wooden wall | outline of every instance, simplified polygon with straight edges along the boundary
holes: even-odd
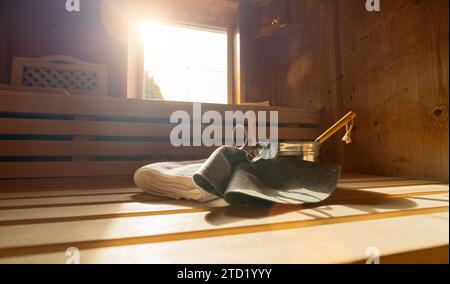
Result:
[[[235,86],[238,85],[234,80],[234,48],[233,43],[234,29],[238,7],[238,0],[125,0],[116,0],[122,2],[128,11],[129,19],[128,40],[128,98],[143,98],[144,48],[143,43],[140,37],[140,28],[143,22],[150,21],[155,21],[206,28],[217,28],[229,31],[229,49],[230,53],[229,60],[229,91],[228,93],[230,102],[234,101]]]
[[[337,137],[323,148],[324,161],[342,163],[345,170],[364,173],[443,179],[448,179],[448,0],[381,0],[382,12],[367,13],[364,0],[289,0],[292,24],[268,39],[255,39],[253,27],[256,20],[255,5],[250,1],[241,1],[238,22],[240,37],[240,84],[236,84],[244,101],[255,102],[270,100],[272,105],[323,110],[323,126],[329,125],[349,110],[355,110],[359,116],[354,134],[354,143],[349,146],[342,145]],[[13,0],[0,2],[0,82],[4,82],[11,56],[39,56],[62,53],[72,55],[85,60],[109,65],[109,89],[112,96],[126,96],[127,76],[127,26],[122,16],[123,11],[115,5],[119,0],[102,1],[98,0],[83,1],[82,12],[72,14],[65,12],[63,0]],[[233,20],[234,1],[224,0],[218,1],[227,7],[229,13],[222,17],[217,16],[221,10],[210,0],[202,0],[210,9],[189,9],[187,20],[196,18],[206,22],[226,23]],[[161,11],[173,11],[174,3],[165,2]],[[169,18],[181,18],[181,8]],[[217,11],[205,16],[206,11]]]
[[[344,164],[347,170],[367,173],[444,179],[448,179],[449,162],[448,109],[449,98],[448,93],[448,42],[449,0],[382,0],[382,12],[369,14],[359,0],[338,0],[340,48],[342,71],[342,97],[344,110],[354,110],[360,115],[354,137],[355,143],[346,148]]]
[[[0,84],[4,84],[8,82],[9,78],[9,72],[8,68],[9,66],[8,61],[9,57],[8,52],[9,51],[8,46],[8,32],[9,22],[8,5],[8,1],[0,1]]]
[[[291,22],[289,26],[271,37],[264,39],[255,39],[256,32],[253,27],[256,20],[255,7],[248,3],[241,3],[241,20],[246,24],[241,24],[241,43],[243,51],[243,64],[241,77],[243,92],[248,102],[256,102],[270,100],[271,104],[277,106],[296,107],[306,109],[321,110],[323,114],[322,126],[331,126],[335,117],[339,115],[337,107],[337,87],[335,58],[336,54],[335,22],[334,14],[335,10],[334,1],[326,0],[290,0],[289,5]],[[326,162],[335,162],[336,156],[335,141],[331,141],[323,146],[322,157]],[[248,28],[245,34],[242,30],[243,26]]]
[[[289,0],[292,21],[290,26],[268,39],[262,40],[254,39],[254,33],[251,28],[255,15],[248,2],[241,11],[241,33],[244,22],[250,31],[241,41],[243,56],[242,92],[248,101],[259,101],[270,100],[273,105],[317,109],[321,109],[324,115],[323,124],[328,125],[350,110],[356,111],[359,116],[353,137],[354,143],[349,146],[343,145],[337,137],[325,147],[324,161],[341,163],[345,170],[363,173],[441,179],[448,180],[449,159],[448,130],[448,0],[381,0],[382,12],[369,13],[365,8],[365,0]]]
[[[47,55],[62,54],[74,56],[83,60],[108,65],[109,81],[108,87],[110,96],[122,96],[126,88],[127,56],[127,47],[125,42],[104,28],[105,14],[109,16],[110,9],[101,6],[101,0],[81,1],[81,12],[70,13],[65,10],[65,1],[55,0],[41,0],[37,1],[21,0],[9,1],[10,31],[10,56],[38,57]]]
[[[173,22],[183,24],[216,27],[228,27],[234,23],[238,7],[238,0],[125,0],[127,1],[121,0],[127,3],[134,17],[144,17],[150,20],[157,21]]]
[[[0,73],[0,82],[8,83],[10,59],[15,56],[34,57],[57,54],[62,54],[74,56],[83,60],[107,65],[109,70],[109,82],[108,87],[110,96],[121,97],[127,97],[129,41],[128,16],[133,20],[139,16],[183,23],[190,23],[198,25],[225,26],[234,24],[234,19],[238,6],[237,1],[233,0],[125,0],[95,0],[81,1],[81,11],[70,13],[65,10],[65,0],[41,0],[37,1],[21,0],[2,0],[0,4],[0,36],[1,40],[0,49],[0,64],[6,65],[7,74]],[[11,36],[8,40],[4,35],[4,26],[9,26]],[[132,13],[139,10],[139,14]],[[8,3],[10,8],[5,8]],[[138,8],[133,11],[132,7]]]

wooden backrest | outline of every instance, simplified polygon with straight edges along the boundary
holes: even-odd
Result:
[[[11,82],[12,86],[18,86],[34,88],[38,91],[45,91],[46,88],[52,88],[63,89],[74,95],[88,95],[107,96],[107,68],[105,65],[89,63],[69,56],[58,55],[36,58],[27,58],[17,57],[13,58]]]
[[[52,94],[24,93],[8,91],[0,91],[0,179],[39,178],[131,176],[136,169],[151,162],[167,160],[188,160],[206,158],[214,149],[206,147],[185,147],[177,148],[172,146],[169,138],[174,125],[169,123],[172,112],[182,110],[192,114],[192,103],[149,101],[134,99],[87,97],[83,96],[63,96]],[[281,140],[311,140],[319,135],[320,114],[316,112],[270,107],[218,105],[202,104],[202,111],[216,110],[222,113],[229,110],[279,111],[279,136]]]

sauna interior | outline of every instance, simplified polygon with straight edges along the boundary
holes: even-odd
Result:
[[[448,263],[449,219],[448,211],[449,187],[448,86],[449,0],[196,0],[79,0],[0,0],[0,263],[31,264],[163,263],[286,264],[321,263],[341,264],[366,263]],[[351,110],[357,117],[321,146],[319,163],[342,166],[335,193],[323,202],[312,205],[233,206],[220,199],[207,202],[166,198],[146,193],[135,184],[132,176],[142,166],[165,161],[190,161],[207,159],[218,147],[175,147],[168,141],[172,129],[171,114],[177,111],[193,114],[194,102],[202,102],[202,113],[236,111],[278,112],[278,141],[312,141]],[[347,130],[351,130],[351,145],[341,141]]]

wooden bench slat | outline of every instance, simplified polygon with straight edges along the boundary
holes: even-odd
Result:
[[[345,183],[364,182],[369,182],[388,181],[407,180],[408,180],[408,178],[396,177],[367,177],[363,178],[341,178],[340,181],[341,183]]]
[[[0,179],[0,192],[28,192],[61,190],[74,189],[86,189],[88,190],[97,188],[101,189],[108,188],[129,187],[134,185],[131,175],[126,175],[120,176],[114,176],[77,177],[44,178],[12,179]],[[343,173],[339,183],[343,183],[355,181],[364,181],[397,180],[403,180],[406,178],[391,178],[362,175],[358,175],[358,179],[355,174]]]
[[[448,210],[448,195],[436,196],[431,200],[421,198],[389,199],[379,207],[364,205],[330,205],[308,209],[289,211],[283,210],[284,207],[276,208],[266,211],[260,209],[230,208],[208,212],[203,212],[173,215],[169,218],[163,215],[159,216],[124,218],[54,223],[33,225],[23,225],[0,227],[0,257],[8,253],[1,249],[11,248],[63,244],[72,244],[82,248],[83,242],[98,242],[110,240],[122,240],[132,238],[141,238],[137,242],[151,242],[152,238],[157,242],[188,239],[194,237],[192,234],[202,238],[223,235],[239,234],[253,232],[260,230],[267,231],[271,228],[290,229],[314,225],[337,224],[349,219],[355,221],[369,220],[423,214],[434,208],[438,212]],[[405,202],[409,202],[411,206],[405,206]]]
[[[117,204],[109,204],[93,206],[72,206],[69,211],[64,207],[49,207],[44,210],[40,208],[17,209],[11,210],[2,210],[0,216],[0,226],[2,221],[20,221],[45,219],[69,218],[88,216],[101,218],[102,215],[106,215],[126,217],[138,213],[148,213],[148,215],[162,211],[166,212],[170,210],[178,212],[188,209],[204,209],[228,206],[221,200],[204,204],[200,204],[196,202],[182,201],[173,201],[167,200],[162,202],[150,203],[143,203],[129,202],[128,196],[123,196],[126,202],[117,207]],[[353,202],[365,202],[369,201],[378,202],[393,198],[398,198],[424,196],[441,195],[448,192],[449,186],[435,185],[433,186],[412,186],[392,188],[384,191],[378,189],[346,190],[338,189],[334,196],[327,202],[332,204]],[[138,193],[143,193],[137,188],[130,188],[126,189],[80,190],[55,191],[30,193],[4,194],[0,194],[0,198],[8,198],[33,197],[38,199],[32,201],[35,205],[52,203],[48,200],[42,198],[58,195],[62,196],[70,196],[63,200],[67,203],[73,203],[71,195],[91,194],[116,193],[123,192],[123,194]],[[11,205],[25,205],[21,199],[13,200],[18,203]],[[301,210],[302,206],[296,206]]]
[[[86,264],[103,263],[116,264],[129,263],[154,264],[159,263],[163,264],[172,263],[183,264],[196,263],[200,264],[209,263],[232,264],[272,264],[363,263],[367,261],[366,251],[373,246],[381,252],[381,264],[394,263],[448,263],[448,213],[434,213],[428,214],[387,219],[343,223],[320,226],[279,231],[259,232],[241,235],[221,236],[204,239],[194,239],[172,242],[129,245],[125,244],[107,247],[84,249],[80,247],[81,263]],[[41,263],[64,264],[67,260],[65,253],[65,248],[52,252],[43,252],[30,255],[13,256],[0,258],[0,263]],[[200,253],[206,248],[209,253]]]
[[[136,141],[124,142],[78,141],[0,141],[0,156],[23,157],[27,157],[38,156],[42,157],[51,156],[141,156],[190,156],[207,157],[217,148],[211,147],[173,147],[170,142],[134,142]]]
[[[136,202],[148,202],[166,200],[167,199],[150,195],[145,195],[141,193],[122,193],[124,194],[96,195],[77,196],[65,197],[47,197],[27,199],[0,200],[0,212],[16,208],[44,208],[62,206],[67,206],[87,204],[98,204],[115,203],[113,204]]]
[[[136,193],[141,192],[138,188],[132,187],[104,188],[103,189],[94,187],[90,189],[62,189],[44,190],[22,191],[11,191],[7,189],[2,189],[0,192],[0,200],[5,199],[35,198],[39,197],[64,196],[87,195],[102,195],[124,193]],[[438,185],[426,185],[408,186],[394,187],[376,188],[364,190],[365,191],[382,192],[388,194],[403,192],[407,193],[410,192],[433,192],[437,191],[448,190],[448,185]],[[21,182],[39,182],[39,180],[33,179],[22,179]],[[339,182],[338,189],[346,189],[345,183]]]
[[[42,135],[65,136],[98,136],[121,137],[170,137],[171,131],[175,125],[156,123],[151,123],[98,121],[66,120],[23,119],[15,118],[0,118],[0,134],[17,135]],[[278,131],[279,138],[283,140],[313,140],[321,134],[319,128],[284,127],[280,127]]]
[[[176,111],[184,111],[191,115],[193,111],[193,103],[156,101],[116,98],[106,98],[83,96],[64,96],[53,94],[0,91],[0,114],[4,116],[0,118],[0,135],[4,135],[0,143],[0,179],[33,178],[81,177],[131,175],[141,166],[147,163],[133,162],[137,160],[198,159],[208,157],[215,148],[209,147],[196,148],[192,147],[176,148],[163,141],[169,137],[174,125],[168,124],[171,114]],[[202,104],[202,113],[213,110],[218,111],[224,119],[226,111],[263,111],[267,113],[271,111],[279,111],[279,140],[314,140],[319,134],[320,112],[276,107],[241,106],[211,104]],[[104,159],[117,161],[107,162],[99,162]]]
[[[2,179],[0,179],[0,193],[37,192],[43,192],[59,190],[84,189],[84,190],[117,188],[134,186],[133,177],[130,175],[118,175],[114,176],[105,176],[83,177],[71,177],[49,178]]]
[[[6,91],[0,91],[0,112],[13,113],[61,114],[68,115],[95,116],[149,117],[169,119],[172,113],[176,111],[185,111],[192,114],[192,103],[178,102],[154,101],[149,101],[134,99],[111,98],[89,97],[75,97],[46,94],[37,94]],[[214,110],[223,114],[227,111],[231,110],[235,111],[239,110],[245,112],[250,110],[257,111],[279,111],[279,123],[290,123],[316,125],[320,125],[320,113],[316,111],[301,110],[272,107],[242,106],[214,104],[202,104],[202,108],[203,112]]]
[[[57,156],[152,156],[156,155],[165,156],[192,156],[207,157],[218,147],[173,147],[169,141],[165,142],[111,141],[51,141],[29,140],[0,140],[0,156],[8,157]],[[313,137],[315,131],[302,130],[298,129],[290,131],[281,131],[280,136],[281,139],[294,139],[300,137]]]
[[[30,119],[8,118],[0,118],[0,133],[14,135],[53,135],[58,136],[104,136],[127,137],[169,137],[172,127],[166,124],[150,123],[141,123],[102,121],[59,120]]]
[[[124,218],[141,216],[168,215],[197,212],[203,211],[204,212],[210,211],[214,208],[223,208],[228,206],[225,201],[219,199],[206,203],[202,204],[192,201],[180,201],[168,200],[149,202],[128,202],[130,199],[123,195],[125,202],[120,204],[99,204],[94,206],[90,205],[79,205],[71,206],[69,211],[67,206],[46,207],[44,211],[40,208],[10,209],[1,210],[0,219],[0,226],[4,226],[7,221],[9,226],[13,222],[19,223],[23,222],[27,223],[45,223],[60,221],[77,220],[84,220],[88,219],[92,220],[99,219]]]
[[[101,189],[93,188],[88,190],[84,189],[78,189],[56,190],[39,191],[23,192],[0,192],[0,200],[11,199],[30,199],[46,197],[82,196],[105,195],[125,194],[136,193],[141,193],[142,191],[135,187],[130,187],[126,188],[113,188]]]
[[[51,141],[29,140],[0,140],[0,156],[8,157],[55,156],[150,156],[155,155],[166,156],[193,156],[206,157],[212,153],[217,147],[173,147],[169,141],[165,142],[113,141]],[[290,131],[281,131],[280,136],[281,139],[294,139],[300,137],[313,137],[315,131],[297,129]]]
[[[358,182],[346,183],[341,186],[342,188],[351,189],[374,188],[379,188],[386,191],[386,188],[399,187],[407,186],[434,185],[446,185],[448,184],[438,181],[429,180],[409,179],[404,179],[402,180],[386,180],[376,181]]]
[[[101,176],[132,175],[139,168],[156,161],[75,161],[73,162],[10,162],[0,163],[0,179],[29,178],[58,177],[78,177]]]

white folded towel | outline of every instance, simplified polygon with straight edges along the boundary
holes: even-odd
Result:
[[[167,162],[151,164],[137,170],[134,176],[134,183],[145,192],[157,196],[166,197],[179,200],[181,199],[192,200],[203,202],[207,202],[218,198],[216,196],[212,195],[195,185],[192,179],[193,175],[202,165],[206,161],[200,161],[178,162]]]

